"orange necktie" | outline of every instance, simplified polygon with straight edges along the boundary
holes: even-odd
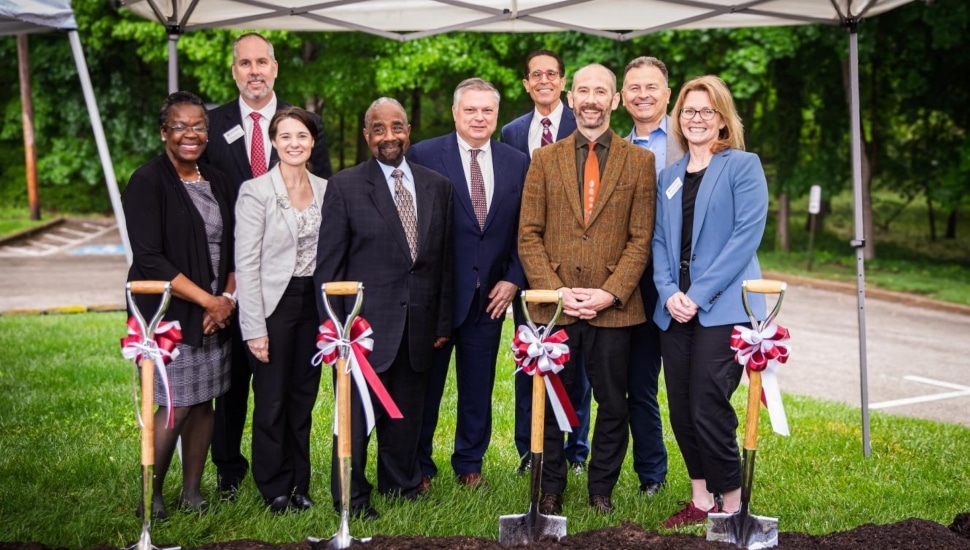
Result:
[[[596,198],[600,185],[600,178],[598,158],[595,152],[595,146],[596,142],[591,141],[589,144],[589,153],[586,160],[584,168],[584,183],[583,187],[584,199],[584,224],[588,224],[595,205]]]

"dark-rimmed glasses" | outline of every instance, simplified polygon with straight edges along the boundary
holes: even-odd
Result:
[[[682,119],[687,120],[691,120],[699,113],[701,120],[707,121],[712,120],[719,111],[709,108],[700,109],[688,108],[682,108],[680,114]]]
[[[555,70],[548,70],[544,71],[536,70],[527,75],[531,81],[537,82],[541,80],[544,75],[550,81],[554,80],[558,77],[560,73]]]
[[[174,134],[183,134],[190,130],[196,134],[207,134],[209,129],[205,126],[187,126],[178,124],[171,126],[164,126],[167,130]]]

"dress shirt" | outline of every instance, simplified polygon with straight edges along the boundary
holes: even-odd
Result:
[[[659,126],[652,131],[645,137],[638,137],[635,125],[632,132],[632,142],[641,147],[650,150],[655,155],[655,164],[656,172],[659,178],[660,171],[666,166],[667,138],[668,140],[667,125],[668,117],[663,117]]]
[[[267,105],[257,111],[261,114],[260,127],[263,136],[265,156],[268,163],[270,162],[272,147],[269,137],[268,132],[270,122],[275,114],[277,109],[277,98],[274,91],[273,96]],[[252,109],[240,96],[239,102],[245,141],[247,158],[251,156],[251,137],[253,129],[253,121],[250,115],[256,109]],[[268,165],[267,169],[271,169],[273,165]]]
[[[557,141],[557,136],[564,108],[564,103],[560,100],[557,106],[548,116],[541,115],[537,109],[534,110],[533,117],[530,124],[528,136],[528,146],[530,157],[532,156],[532,152],[540,147],[543,130],[543,126],[541,122],[543,118],[547,118],[551,121],[550,130],[553,138],[553,142]]]
[[[416,189],[413,175],[406,159],[403,159],[400,166],[394,167],[378,161],[377,162],[385,177],[392,199],[395,197],[395,181],[391,174],[394,169],[399,169],[403,172],[402,181],[403,186],[411,193],[415,209],[415,219],[418,220]]]
[[[490,207],[494,189],[494,176],[491,158],[491,141],[487,141],[480,149],[477,158],[480,167],[484,182],[487,207]],[[470,196],[471,194],[471,151],[472,147],[465,142],[460,136],[457,136],[459,151],[462,158],[462,165]]]

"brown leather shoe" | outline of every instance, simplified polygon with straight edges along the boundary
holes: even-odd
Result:
[[[544,494],[539,503],[539,513],[546,515],[559,515],[562,511],[562,496],[558,494]]]
[[[489,486],[480,473],[473,472],[471,473],[465,474],[458,476],[458,482],[463,486],[474,489],[488,489]]]
[[[613,512],[613,506],[609,495],[590,495],[589,503],[595,512],[602,514],[607,514]]]
[[[422,478],[421,482],[418,487],[417,491],[419,496],[425,495],[429,493],[431,489],[431,481],[432,481],[430,476],[424,475]]]

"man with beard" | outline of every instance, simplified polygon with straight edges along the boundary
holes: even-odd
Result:
[[[597,408],[587,480],[590,506],[599,514],[613,511],[611,498],[628,445],[627,381],[632,327],[646,320],[638,284],[648,258],[654,218],[656,177],[653,153],[633,145],[609,129],[610,114],[619,105],[615,75],[603,65],[592,64],[577,71],[567,97],[579,127],[570,137],[535,151],[525,184],[520,219],[519,253],[531,288],[559,290],[563,296],[563,314],[557,323],[566,330],[571,357],[560,374],[568,391],[576,382],[576,361],[583,361]],[[567,475],[562,436],[552,410],[547,404],[544,449],[545,461],[539,510],[545,514],[561,514]],[[530,304],[530,312],[536,323],[548,323],[554,311],[554,304]]]
[[[271,146],[268,133],[269,123],[275,112],[290,105],[277,98],[273,89],[278,72],[278,65],[272,44],[260,35],[250,32],[238,38],[233,45],[232,74],[240,93],[239,97],[209,112],[209,141],[201,160],[227,174],[238,190],[243,182],[265,174],[279,159],[277,151]],[[217,468],[219,490],[224,500],[232,500],[250,465],[240,450],[242,435],[247,418],[251,372],[249,364],[251,356],[241,337],[239,329],[235,326],[233,333],[231,384],[229,391],[216,400],[215,424],[212,443],[212,459]],[[328,178],[331,174],[331,165],[321,120],[318,115],[310,113],[318,131],[311,153],[309,168],[317,177]]]
[[[335,280],[361,281],[365,287],[361,315],[373,328],[374,348],[368,360],[404,417],[393,421],[379,403],[373,404],[378,443],[377,492],[412,499],[420,496],[422,477],[417,458],[426,389],[435,351],[447,345],[451,332],[453,253],[452,231],[453,213],[451,181],[436,172],[405,160],[411,130],[404,109],[395,99],[379,98],[366,110],[363,134],[375,158],[337,173],[330,180],[323,205],[314,281],[317,286]],[[378,517],[370,502],[371,485],[365,477],[369,437],[359,394],[352,391],[352,441],[351,514],[372,520]],[[333,452],[331,484],[334,507],[340,507],[339,463],[335,437]],[[354,297],[330,299],[340,321],[353,306]],[[328,317],[321,298],[317,304],[322,321]]]

